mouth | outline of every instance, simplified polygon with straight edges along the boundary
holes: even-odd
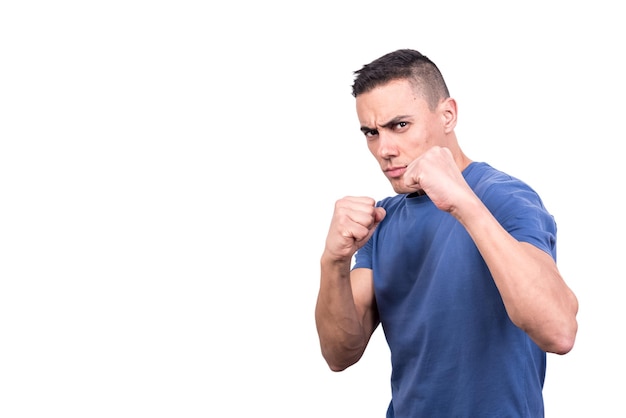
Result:
[[[406,166],[398,166],[394,167],[389,167],[384,170],[385,175],[389,178],[401,178],[406,170]]]

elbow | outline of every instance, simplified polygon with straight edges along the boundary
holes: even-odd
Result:
[[[323,356],[327,364],[331,371],[336,372],[340,372],[345,370],[354,364],[357,363],[361,356],[362,355],[344,356],[334,356],[323,352]]]
[[[558,329],[554,334],[552,345],[549,352],[561,355],[567,354],[573,349],[575,342],[578,329],[578,323],[576,317],[578,310],[578,302],[575,296],[572,295],[572,301],[570,311],[568,318]]]
[[[551,324],[547,323],[535,324],[515,324],[522,330],[532,339],[539,348],[546,352],[561,355],[567,354],[573,349],[577,333],[578,327],[577,321],[574,317],[565,321],[559,321]]]
[[[564,355],[570,352],[574,346],[578,329],[578,323],[576,318],[578,311],[578,304],[576,298],[573,297],[570,304],[558,314],[543,315],[541,320],[528,321],[516,323],[518,327],[525,331],[538,346],[545,352],[560,355]]]
[[[348,368],[358,362],[364,353],[364,347],[362,346],[348,348],[344,345],[335,345],[337,344],[329,345],[321,344],[321,354],[331,371],[336,372],[340,372]]]
[[[546,351],[552,353],[560,355],[564,355],[568,353],[573,349],[575,342],[577,331],[577,321],[574,320],[573,323],[562,331],[558,333],[556,337],[552,339],[550,344]]]
[[[531,332],[527,331],[527,332],[535,342],[543,351],[560,355],[564,355],[570,352],[574,346],[578,328],[577,321],[574,319],[566,324],[562,324],[551,331],[542,335],[536,334],[533,338]]]
[[[328,364],[328,365],[331,371],[335,372],[339,372],[343,371],[349,367],[351,365],[347,364],[329,363]]]
[[[575,338],[573,337],[568,337],[564,338],[561,338],[550,343],[550,344],[543,348],[545,352],[553,353],[559,355],[564,355],[568,353],[572,350],[574,346]]]
[[[568,353],[573,349],[575,341],[575,334],[563,333],[546,337],[533,336],[530,332],[526,331],[526,332],[540,349],[547,353],[552,353],[560,355],[564,355]]]

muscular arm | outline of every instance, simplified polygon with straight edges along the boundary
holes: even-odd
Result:
[[[554,261],[550,255],[529,243],[519,242],[506,231],[502,227],[478,198],[470,198],[450,212],[465,226],[487,264],[498,288],[510,319],[520,328],[527,332],[536,344],[545,351],[564,355],[572,349],[577,331],[576,315],[578,310],[578,300],[561,276]]]
[[[541,349],[547,352],[562,354],[569,352],[573,347],[578,327],[576,317],[578,309],[577,298],[561,277],[555,262],[550,255],[531,244],[518,241],[504,229],[465,181],[457,163],[448,149],[440,147],[433,147],[408,167],[405,176],[405,185],[425,192],[439,209],[449,212],[466,228],[484,259],[498,288],[508,314],[513,323],[526,332]]]
[[[326,241],[326,245],[321,260],[321,269],[320,286],[315,311],[315,316],[322,354],[331,369],[335,371],[341,371],[355,363],[360,359],[379,321],[375,304],[372,270],[360,268],[350,271],[352,258],[356,251],[365,244],[385,215],[384,209],[375,207],[375,200],[365,197],[347,197],[337,201]]]
[[[321,281],[315,313],[317,327],[322,354],[332,371],[341,371],[357,362],[362,356],[371,336],[378,325],[378,318],[375,307],[372,274],[371,269],[355,269],[350,277],[349,266],[341,265],[328,260],[323,255],[321,263]]]

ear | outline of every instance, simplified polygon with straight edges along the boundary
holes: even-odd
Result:
[[[457,105],[456,101],[452,98],[447,98],[440,103],[440,113],[442,118],[443,126],[445,133],[450,133],[455,129],[457,121]]]

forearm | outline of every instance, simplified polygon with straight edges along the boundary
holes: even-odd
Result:
[[[364,352],[368,339],[360,316],[356,307],[350,278],[350,261],[341,261],[329,260],[322,256],[321,267],[320,287],[315,312],[316,324],[323,356],[332,370],[337,371],[343,370],[358,361]]]
[[[578,308],[578,303],[576,297],[563,280],[553,260],[550,255],[528,243],[519,242],[504,229],[477,198],[461,210],[453,214],[465,227],[477,246],[489,269],[498,288],[508,314],[513,323],[522,329],[546,352],[565,354],[572,348],[577,330],[576,316]]]

